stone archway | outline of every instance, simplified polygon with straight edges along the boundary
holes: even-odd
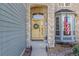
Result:
[[[55,14],[55,9],[54,4],[42,4],[44,3],[38,4],[33,4],[35,3],[31,4],[27,3],[29,4],[26,4],[26,12],[27,10],[26,15],[26,20],[27,18],[26,22],[27,21],[26,25],[27,27],[26,26],[27,38],[27,47],[30,47],[31,45],[31,39],[30,41],[31,37],[30,27],[31,29],[30,20],[30,7],[37,5],[37,6],[40,5],[44,5],[48,7],[48,12],[47,10],[48,14],[48,18],[47,16],[48,22],[48,36],[47,34],[48,39],[47,37],[48,43],[48,47],[54,47],[55,41],[55,24],[54,26],[55,20],[55,16],[54,18]]]

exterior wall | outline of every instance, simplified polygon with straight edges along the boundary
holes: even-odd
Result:
[[[20,55],[25,47],[26,47],[26,43],[25,32],[25,23],[26,13],[25,15],[26,11],[23,5],[24,4],[0,4],[0,55],[5,55],[3,56],[8,55],[10,56],[11,54],[12,56],[15,55]]]
[[[31,37],[30,32],[31,34],[30,29],[30,8],[29,4],[26,4],[26,12],[27,10],[26,17],[26,27],[27,25],[26,29],[27,41],[26,39],[27,44],[27,48],[29,48],[31,45]]]
[[[72,3],[70,6],[66,7],[62,7],[58,6],[58,3],[49,3],[51,4],[46,3],[48,4],[44,3],[45,4],[41,3],[39,4],[26,4],[27,9],[28,13],[27,12],[27,17],[28,21],[27,19],[28,23],[27,21],[28,25],[28,28],[27,26],[28,35],[27,33],[28,37],[28,41],[27,42],[29,41],[30,45],[29,46],[31,45],[31,41],[30,38],[31,40],[30,33],[31,33],[30,30],[30,8],[31,6],[40,5],[44,5],[48,7],[48,43],[49,47],[54,47],[55,43],[55,23],[54,25],[55,21],[55,12],[61,9],[69,9],[73,11],[75,11],[76,15],[77,13],[76,23],[76,27],[75,25],[76,29],[76,39],[78,43],[79,41],[79,29],[78,31],[79,27],[78,24],[79,26],[79,19],[78,21],[79,17],[79,6],[78,8],[79,4],[77,3]]]
[[[76,4],[72,4],[71,7],[72,10],[75,11],[76,15],[77,13],[76,20],[76,26],[75,24],[76,30],[76,39],[78,44],[79,42],[79,3],[74,3]]]
[[[55,23],[54,25],[55,21],[55,16],[54,18],[55,14],[55,8],[54,4],[49,4],[48,7],[48,44],[49,46],[47,47],[54,47],[55,45]]]

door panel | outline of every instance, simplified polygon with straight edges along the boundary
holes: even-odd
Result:
[[[43,21],[44,19],[37,20],[33,19],[32,20],[32,40],[43,40],[44,38],[44,23],[43,25],[44,22]],[[36,29],[35,26],[35,25],[38,25]]]

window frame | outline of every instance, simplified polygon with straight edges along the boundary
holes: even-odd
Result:
[[[61,7],[70,7],[71,6],[71,3],[58,3],[58,6]],[[70,4],[69,6],[66,6],[66,4]]]

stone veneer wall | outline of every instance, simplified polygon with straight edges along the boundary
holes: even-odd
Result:
[[[48,4],[48,43],[49,47],[54,47],[55,45],[55,23],[54,25],[55,21],[55,16],[54,18],[55,14],[55,8],[54,4]]]
[[[31,46],[31,42],[30,38],[31,40],[30,36],[31,38],[30,33],[30,8],[29,4],[26,4],[26,24],[27,28],[26,26],[26,31],[27,39],[26,37],[27,47],[30,47]]]
[[[79,4],[77,3],[72,3],[70,7],[58,7],[57,4],[59,3],[54,4],[56,3],[48,4],[43,3],[45,4],[40,3],[42,4],[37,4],[39,5],[44,5],[48,6],[48,43],[49,47],[54,47],[55,43],[55,24],[54,26],[55,20],[55,16],[54,16],[56,11],[63,8],[66,9],[64,8],[69,9],[75,11],[76,15],[77,13],[76,22],[76,39],[78,43],[79,41]],[[27,14],[26,19],[27,17],[27,21],[26,25],[28,25],[27,28],[27,32],[26,30],[27,34],[27,45],[30,46],[31,45],[31,41],[30,38],[31,40],[30,31],[30,7],[36,5],[36,4],[26,4],[27,9],[27,13],[25,14]]]
[[[77,4],[72,4],[71,7],[72,10],[75,11],[76,15],[77,13],[76,20],[76,39],[78,44],[79,42],[79,3],[75,3]]]

